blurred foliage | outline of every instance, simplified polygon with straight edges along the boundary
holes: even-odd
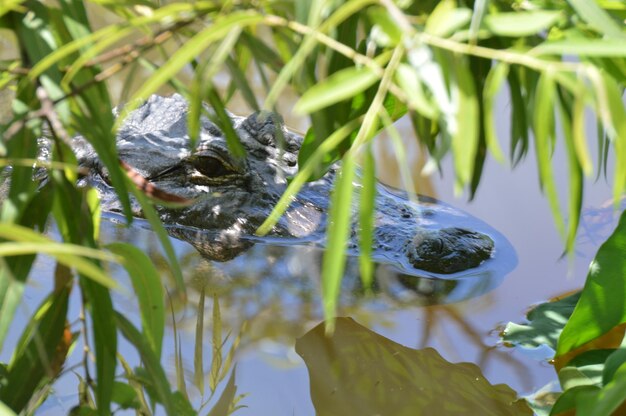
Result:
[[[37,253],[47,253],[70,271],[33,317],[10,363],[0,366],[0,396],[15,413],[35,408],[57,373],[53,364],[62,365],[63,360],[37,345],[57,345],[62,352],[68,341],[64,323],[67,293],[77,286],[90,323],[85,335],[93,342],[95,378],[90,378],[87,367],[79,413],[109,414],[112,401],[149,411],[158,403],[174,414],[194,414],[184,394],[172,390],[160,364],[164,319],[163,294],[150,283],[159,278],[143,253],[126,244],[103,246],[99,240],[99,204],[95,191],[75,186],[79,173],[68,139],[81,133],[96,149],[121,200],[128,221],[132,221],[128,192],[135,194],[164,248],[181,297],[185,294],[179,264],[150,200],[133,187],[117,159],[114,136],[123,116],[114,121],[108,83],[111,77],[127,69],[124,93],[129,99],[124,111],[129,112],[151,94],[169,86],[187,97],[195,110],[189,113],[190,137],[197,137],[202,100],[214,106],[233,153],[241,150],[223,111],[234,96],[242,97],[251,109],[279,109],[279,100],[288,88],[302,96],[292,111],[309,115],[312,123],[299,156],[301,170],[260,232],[270,229],[304,181],[321,175],[333,161],[344,159],[332,202],[327,255],[324,261],[323,290],[326,314],[333,317],[343,269],[353,201],[360,202],[362,219],[371,218],[373,193],[352,194],[357,156],[378,132],[405,114],[411,119],[416,138],[426,145],[431,158],[423,173],[435,172],[445,155],[453,156],[457,191],[476,195],[487,154],[502,162],[505,158],[494,125],[496,99],[506,84],[510,98],[510,161],[514,166],[534,147],[541,184],[568,249],[572,251],[580,214],[584,176],[595,172],[585,128],[585,114],[594,114],[597,127],[597,173],[606,172],[609,156],[614,156],[613,190],[616,203],[626,187],[626,116],[622,97],[626,76],[626,5],[613,0],[480,0],[406,1],[378,0],[280,2],[159,2],[147,0],[60,1],[5,0],[0,3],[0,31],[14,42],[16,55],[0,60],[0,88],[12,90],[11,115],[0,127],[2,166],[12,165],[0,177],[3,201],[0,214],[0,348],[4,344]],[[123,265],[131,277],[141,313],[141,331],[114,308],[109,290],[116,285],[105,270],[111,262]],[[142,359],[142,368],[127,371],[149,394],[151,407],[116,382],[118,332],[136,348]],[[563,216],[550,158],[558,144],[566,149],[569,173],[567,216]],[[38,161],[38,137],[48,136],[52,144],[49,162]],[[115,21],[94,30],[89,22],[86,2],[92,15],[107,14]],[[55,219],[63,244],[42,236],[50,217]],[[26,376],[32,397],[14,395],[25,381]],[[372,224],[365,224],[360,241],[367,246]],[[193,71],[192,83],[180,81],[190,67]],[[362,259],[364,280],[369,282],[367,258]],[[32,181],[43,176],[32,168],[48,170],[44,182]],[[36,367],[44,370],[23,374],[22,369]],[[224,85],[216,75],[228,75]],[[364,183],[372,183],[369,171]],[[220,409],[234,408],[222,402]]]

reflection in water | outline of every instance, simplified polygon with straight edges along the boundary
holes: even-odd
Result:
[[[529,415],[533,413],[523,400],[517,399],[516,393],[506,385],[492,385],[486,380],[477,366],[469,363],[452,364],[443,359],[437,351],[431,348],[416,350],[405,347],[379,335],[360,325],[350,318],[337,318],[335,333],[327,338],[324,333],[324,325],[320,324],[296,341],[296,351],[304,360],[309,372],[311,396],[318,416],[329,415],[451,415],[455,414],[496,415]]]

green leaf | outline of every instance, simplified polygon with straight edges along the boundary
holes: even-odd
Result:
[[[117,342],[117,332],[114,320],[112,300],[109,291],[104,287],[95,282],[88,279],[81,275],[79,282],[90,312],[92,325],[93,341],[95,352],[97,382],[95,392],[98,414],[103,415],[110,415],[110,405],[112,397],[116,366]]]
[[[426,95],[418,71],[408,64],[400,64],[396,70],[395,77],[399,85],[407,94],[408,105],[425,117],[431,119],[435,119],[437,115],[436,107]]]
[[[235,400],[235,396],[237,388],[235,381],[236,366],[233,370],[229,379],[217,402],[207,415],[210,416],[227,416],[231,414],[230,409]]]
[[[624,211],[616,229],[606,242],[601,246],[590,266],[586,282],[579,301],[571,317],[562,332],[557,347],[557,358],[607,333],[616,326],[626,322],[626,305],[623,294],[624,282],[626,278],[626,229],[626,211]]]
[[[529,51],[529,54],[538,56],[547,55],[567,55],[578,56],[601,57],[611,57],[622,58],[626,57],[626,44],[623,40],[613,39],[595,39],[577,38],[575,39],[569,39],[545,42]]]
[[[467,61],[464,59],[459,59],[453,63],[459,96],[456,112],[456,128],[453,132],[452,145],[452,149],[454,157],[455,175],[456,175],[455,188],[457,192],[471,180],[474,170],[474,165],[478,143],[478,122],[479,112],[474,83],[472,76],[469,70]]]
[[[625,39],[626,35],[623,31],[623,21],[622,26],[600,7],[595,0],[566,0],[576,12],[582,20],[586,21],[591,27],[600,33],[610,37],[615,37]]]
[[[350,152],[344,156],[342,165],[334,184],[334,188],[331,195],[331,203],[328,216],[327,245],[323,259],[322,270],[322,291],[325,317],[329,320],[329,331],[332,330],[336,308],[336,304],[339,293],[341,280],[345,266],[346,246],[350,233],[352,210],[353,182],[355,170],[355,164],[354,155]]]
[[[56,376],[60,369],[60,364],[55,356],[65,328],[69,295],[69,287],[65,287],[50,295],[43,303],[30,321],[20,341],[8,367],[8,372],[5,383],[0,389],[0,402],[3,402],[16,412],[22,411],[36,391],[47,378]],[[51,368],[55,364],[59,368]]]
[[[491,32],[500,36],[518,37],[529,36],[548,29],[562,16],[561,11],[540,10],[528,12],[505,12],[494,14],[488,14],[483,21],[486,28]]]
[[[371,260],[373,241],[375,212],[376,180],[375,162],[370,143],[365,150],[362,169],[359,208],[359,249],[360,247],[359,260],[360,272],[362,284],[366,291],[371,291],[374,275],[372,259]]]
[[[133,110],[141,103],[160,88],[164,84],[176,75],[181,69],[205,50],[209,45],[226,36],[233,30],[241,27],[254,25],[263,19],[262,15],[248,10],[244,11],[233,12],[226,17],[217,20],[188,40],[175,52],[165,64],[159,67],[155,73],[150,76],[135,93],[130,101],[127,109],[125,108],[124,113],[126,114]],[[118,118],[118,125],[121,123],[124,117]]]
[[[34,253],[43,253],[48,254],[56,258],[56,260],[68,267],[73,268],[93,280],[109,288],[113,288],[117,287],[117,283],[97,266],[81,256],[108,261],[118,261],[116,257],[99,250],[67,243],[58,243],[28,228],[14,224],[4,223],[0,225],[0,238],[12,240],[16,242],[0,243],[0,256],[4,257]]]
[[[591,394],[586,394],[584,400],[577,401],[576,412],[576,416],[611,416],[623,404],[626,399],[626,363],[620,366],[615,373],[613,379],[600,390],[595,391]]]
[[[626,160],[626,110],[622,98],[623,90],[612,77],[606,74],[602,74],[602,82],[600,88],[603,91],[597,91],[599,104],[597,111],[601,116],[605,128],[609,137],[613,139],[615,154],[615,161],[621,161]],[[617,208],[622,195],[626,187],[626,163],[616,163],[615,167],[613,191],[614,205]],[[601,102],[605,96],[606,103]]]
[[[537,86],[535,98],[534,119],[535,144],[540,181],[546,195],[549,201],[556,227],[560,234],[564,236],[564,224],[558,201],[558,197],[552,169],[551,158],[553,150],[554,132],[554,111],[555,83],[551,73],[542,73]]]
[[[194,353],[194,384],[200,392],[204,392],[204,365],[203,358],[204,324],[205,302],[206,295],[205,294],[205,287],[203,286],[200,291],[200,298],[198,302],[196,327]]]
[[[222,366],[222,347],[223,343],[222,332],[222,323],[218,296],[214,294],[213,299],[212,318],[213,322],[212,339],[212,359],[210,373],[209,386],[212,392],[216,390],[219,380],[220,370]]]
[[[157,357],[161,356],[164,327],[164,294],[163,285],[159,273],[149,257],[140,249],[128,243],[111,243],[106,246],[107,249],[124,259],[122,263],[128,273],[138,300],[142,324],[143,332]]]
[[[440,37],[448,37],[461,27],[465,26],[470,22],[472,15],[472,10],[465,8],[456,8],[456,2],[451,0],[443,0],[445,1],[440,1],[428,18],[424,30],[427,33]]]
[[[509,71],[509,66],[505,63],[499,62],[490,70],[485,82],[483,95],[484,107],[484,117],[485,135],[487,146],[493,157],[500,163],[504,163],[504,157],[496,133],[494,114],[495,116],[494,105],[496,96],[500,89],[503,82],[506,78]]]
[[[297,114],[308,114],[329,106],[352,97],[362,92],[372,86],[380,77],[367,67],[350,67],[336,72],[324,80],[307,90],[296,104],[293,111]]]
[[[569,218],[566,239],[566,250],[570,255],[574,255],[574,245],[580,217],[582,204],[583,182],[583,175],[580,162],[576,151],[575,134],[573,130],[577,127],[582,127],[584,133],[584,126],[576,126],[582,122],[579,120],[574,120],[574,117],[584,117],[584,114],[574,114],[574,108],[577,104],[582,106],[580,98],[574,98],[561,88],[559,94],[558,106],[561,120],[561,125],[563,133],[565,137],[565,146],[567,151],[568,165],[568,181],[569,185],[568,200],[568,214]],[[579,102],[572,103],[572,99]]]
[[[185,296],[186,290],[186,286],[184,282],[181,269],[177,258],[168,235],[154,207],[144,194],[134,186],[129,186],[129,188],[142,207],[145,218],[150,224],[152,229],[156,234],[167,257],[169,266],[172,272],[178,291]]]
[[[140,404],[136,391],[133,387],[126,383],[116,381],[113,386],[112,397],[112,402],[119,404],[122,409],[127,409],[131,408],[135,409],[139,409],[141,405]]]
[[[172,415],[177,414],[173,395],[164,370],[160,363],[160,361],[145,338],[141,334],[123,315],[116,311],[113,316],[117,325],[125,338],[137,349],[154,389],[155,395],[152,399],[158,401],[164,406],[166,414]]]
[[[351,133],[362,124],[362,119],[358,118],[351,121],[338,129],[330,136],[325,140],[315,150],[307,160],[304,165],[300,167],[298,174],[292,179],[283,194],[266,220],[259,227],[256,232],[257,235],[266,235],[274,226],[290,205],[294,197],[306,182],[314,173],[326,154],[330,152],[334,149]]]

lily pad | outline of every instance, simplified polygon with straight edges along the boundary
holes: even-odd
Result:
[[[516,392],[504,384],[492,385],[486,379],[478,366],[470,363],[449,363],[433,348],[412,349],[396,343],[360,325],[350,318],[337,318],[334,334],[326,336],[323,322],[296,341],[296,351],[304,360],[308,368],[311,388],[311,397],[318,416],[351,414],[366,415],[418,415],[422,414],[443,415],[529,415],[533,413],[524,400],[518,398]]]
[[[513,344],[529,348],[533,348],[543,346],[547,346],[555,351],[558,339],[567,321],[571,315],[577,302],[580,297],[580,291],[560,299],[540,304],[531,310],[527,315],[528,323],[524,324],[508,323],[505,328],[502,335],[503,341]]]

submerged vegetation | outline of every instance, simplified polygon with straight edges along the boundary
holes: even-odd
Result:
[[[494,107],[498,96],[508,90],[511,125],[508,160],[515,166],[534,147],[541,184],[567,251],[573,250],[581,208],[584,176],[606,176],[612,183],[616,207],[626,188],[626,112],[622,98],[626,80],[626,6],[613,0],[475,0],[411,1],[374,0],[287,2],[164,2],[150,1],[6,0],[0,3],[0,34],[16,51],[0,60],[0,89],[11,102],[10,115],[1,117],[0,162],[3,166],[0,220],[0,348],[4,346],[38,253],[56,260],[54,287],[24,330],[10,362],[0,365],[0,414],[30,413],[42,403],[78,337],[86,348],[81,377],[80,414],[109,414],[114,402],[144,414],[153,412],[157,402],[169,414],[195,414],[180,382],[174,392],[160,362],[167,309],[160,275],[145,253],[127,243],[101,244],[99,199],[95,190],[76,186],[80,173],[68,140],[79,133],[94,146],[122,203],[127,221],[132,221],[129,193],[137,199],[163,247],[175,288],[173,296],[184,303],[186,290],[178,260],[152,205],[159,203],[135,187],[118,161],[114,144],[115,130],[123,117],[115,120],[110,109],[124,101],[127,113],[156,91],[171,87],[191,102],[188,122],[191,138],[197,137],[203,101],[211,104],[235,154],[241,151],[224,109],[235,96],[244,100],[251,110],[281,110],[280,99],[287,90],[302,96],[292,110],[312,120],[299,156],[300,171],[259,233],[265,233],[277,220],[304,182],[319,176],[336,159],[343,162],[333,197],[322,284],[326,317],[333,318],[343,270],[353,203],[358,199],[362,247],[372,240],[374,164],[369,143],[385,128],[394,142],[406,187],[411,190],[411,167],[403,160],[403,143],[392,122],[406,115],[430,155],[423,174],[435,172],[448,153],[453,157],[457,191],[479,196],[482,169],[488,155],[505,164],[501,138],[495,134]],[[623,217],[617,230],[599,251],[575,310],[556,344],[557,366],[565,392],[552,410],[554,414],[576,407],[582,414],[595,404],[609,414],[626,400],[626,358],[623,343],[626,221]],[[601,381],[570,388],[564,375],[593,362],[578,352],[609,333],[619,339],[599,362],[604,363]],[[116,309],[110,292],[119,285],[107,272],[115,263],[125,267],[131,280],[141,315],[140,328]],[[220,380],[229,380],[210,414],[228,414],[238,405],[227,354],[221,367],[221,333],[214,334],[214,360],[211,392]],[[566,216],[561,206],[550,157],[558,145],[566,148],[569,176]],[[143,365],[133,370],[119,353],[120,334],[136,349]],[[50,161],[38,161],[38,137],[48,136],[52,144]],[[364,193],[352,194],[357,159],[362,161]],[[72,291],[80,292],[81,316],[69,316],[68,300]],[[360,263],[363,283],[371,283],[372,268],[365,248]],[[110,79],[123,76],[122,96],[111,98]],[[51,217],[63,241],[54,241],[44,233]],[[104,14],[113,22],[94,28],[89,21]],[[592,119],[597,135],[590,139],[585,123]],[[598,161],[592,161],[589,142],[596,142]],[[120,368],[132,387],[118,383]],[[36,183],[44,169],[48,180]]]

